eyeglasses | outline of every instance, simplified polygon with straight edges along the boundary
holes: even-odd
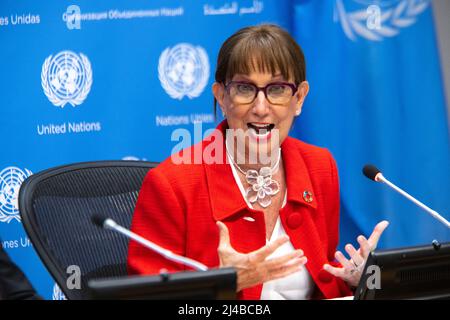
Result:
[[[279,105],[283,105],[288,103],[297,90],[298,86],[291,83],[283,82],[275,82],[267,84],[265,87],[258,87],[254,84],[250,82],[240,81],[232,81],[225,85],[225,88],[230,96],[233,102],[237,104],[248,104],[253,102],[256,98],[259,92],[259,91],[263,91],[267,100],[272,104]]]

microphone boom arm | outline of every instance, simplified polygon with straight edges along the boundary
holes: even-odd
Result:
[[[416,199],[395,185],[388,180],[383,176],[381,172],[378,172],[375,177],[375,181],[382,182],[386,184],[393,189],[410,200],[423,209],[446,226],[446,227],[450,228],[450,222],[448,221],[437,212]]]
[[[121,226],[111,219],[106,218],[103,223],[104,228],[116,231],[128,237],[146,247],[160,254],[169,260],[189,266],[197,270],[204,271],[208,270],[208,267],[203,264],[199,262],[186,257],[180,256],[176,254],[169,250],[163,248],[136,234]]]

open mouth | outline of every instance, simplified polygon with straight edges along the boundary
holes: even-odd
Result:
[[[250,133],[257,136],[258,137],[267,137],[270,133],[273,128],[274,130],[275,125],[274,124],[266,123],[247,123],[248,128],[250,129]]]

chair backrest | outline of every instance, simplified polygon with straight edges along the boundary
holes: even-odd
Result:
[[[100,229],[90,221],[93,214],[103,214],[111,218],[124,227],[129,229],[139,191],[144,178],[149,169],[155,167],[156,163],[140,161],[99,161],[72,164],[49,169],[30,176],[22,184],[19,194],[19,208],[25,230],[44,264],[68,299],[88,299],[87,281],[94,278],[117,278],[127,274],[126,264],[128,247],[128,239],[112,231]],[[81,273],[81,289],[67,288],[68,278],[71,285],[76,284],[71,276],[79,269]]]

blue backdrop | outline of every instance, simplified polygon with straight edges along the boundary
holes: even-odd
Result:
[[[301,116],[294,129],[294,135],[312,143],[330,148],[336,159],[340,170],[341,194],[341,245],[348,241],[355,243],[355,235],[361,233],[369,235],[375,224],[383,219],[390,220],[390,225],[380,241],[380,247],[393,247],[428,244],[434,239],[445,241],[450,240],[450,231],[445,226],[386,186],[370,181],[361,174],[362,167],[369,162],[375,164],[391,182],[395,183],[449,219],[450,161],[449,136],[441,73],[432,13],[431,1],[347,1],[338,0],[334,1],[296,1],[293,32],[304,49],[307,62],[307,75],[311,88]]]
[[[217,53],[223,41],[240,27],[265,22],[276,23],[290,30],[305,50],[311,91],[301,115],[291,134],[312,143],[329,148],[337,159],[340,171],[342,194],[342,240],[351,242],[359,232],[368,233],[377,221],[387,218],[392,222],[381,243],[382,247],[428,243],[433,239],[449,240],[449,233],[431,218],[392,192],[363,178],[360,172],[363,164],[372,162],[380,166],[386,175],[435,209],[444,213],[450,206],[449,142],[439,63],[429,1],[398,0],[376,1],[377,6],[369,8],[372,1],[358,0],[340,1],[278,1],[274,0],[200,1],[48,1],[3,0],[0,4],[0,128],[3,145],[0,161],[0,234],[2,245],[25,272],[37,289],[46,298],[59,300],[62,296],[36,255],[23,229],[17,210],[17,193],[21,182],[29,175],[53,166],[80,161],[115,159],[140,159],[160,161],[169,156],[176,143],[170,140],[173,129],[184,128],[193,131],[193,123],[201,123],[204,130],[215,126],[211,93]]]

